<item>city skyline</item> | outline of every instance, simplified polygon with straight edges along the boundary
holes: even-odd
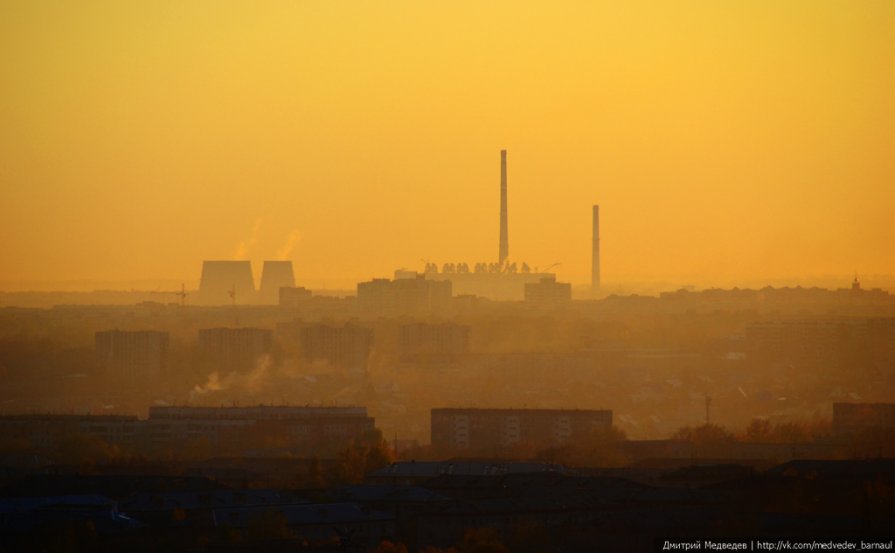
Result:
[[[0,551],[350,551],[374,553],[516,553],[803,548],[892,549],[895,506],[895,202],[895,1],[737,0],[384,1],[240,0],[42,2],[0,1],[0,424]]]
[[[2,7],[3,154],[0,231],[3,290],[68,287],[75,281],[106,282],[116,287],[143,280],[196,282],[202,259],[292,259],[298,283],[338,288],[430,261],[490,261],[498,236],[497,151],[509,150],[511,259],[543,267],[559,262],[558,277],[581,287],[590,281],[590,206],[602,205],[602,277],[608,291],[625,282],[666,282],[673,285],[741,287],[764,281],[803,284],[895,273],[891,245],[895,163],[889,151],[895,127],[893,47],[886,31],[895,23],[895,8],[885,2],[840,6],[791,1],[785,5],[601,4],[462,3],[437,7],[402,2],[344,7],[274,2],[260,7],[196,4],[56,6],[12,2]]]

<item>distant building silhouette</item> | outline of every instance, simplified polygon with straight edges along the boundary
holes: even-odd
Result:
[[[357,285],[357,301],[360,309],[385,315],[402,314],[427,314],[441,312],[449,307],[452,294],[452,285],[450,281],[435,281],[426,279],[424,275],[415,275],[415,278],[408,278],[391,280],[385,279],[377,279],[367,282],[362,282]]]
[[[168,356],[169,336],[168,332],[150,331],[132,331],[110,330],[95,333],[95,351],[99,362],[108,372],[114,376],[137,379],[155,378],[160,376],[165,372]]]
[[[182,406],[150,406],[148,419],[140,420],[133,416],[36,414],[0,416],[0,434],[6,439],[20,440],[38,449],[52,449],[62,446],[79,436],[93,436],[113,445],[139,448],[152,453],[165,452],[203,444],[215,451],[237,453],[261,449],[273,450],[277,454],[292,453],[333,458],[354,440],[374,430],[374,419],[368,416],[366,407],[308,407],[286,406],[212,407]]]
[[[895,362],[895,318],[836,318],[772,321],[748,324],[746,328],[747,358],[757,362],[784,363],[802,367],[840,367],[849,366],[859,361],[890,363]]]
[[[313,298],[311,290],[301,287],[288,287],[284,286],[279,288],[279,305],[282,307],[296,307],[300,306]]]
[[[359,370],[366,370],[373,344],[373,333],[371,329],[350,324],[339,327],[322,324],[315,324],[302,327],[299,332],[302,357],[309,362],[325,362],[335,367]]]
[[[220,370],[239,371],[252,369],[256,364],[261,356],[272,353],[273,331],[259,328],[213,328],[211,329],[200,329],[198,339],[199,352],[204,362]]]
[[[512,447],[516,445],[529,445],[541,450],[587,439],[592,431],[612,427],[612,410],[530,409],[485,409],[443,408],[431,410],[431,435],[433,448],[444,451],[483,453]]]
[[[292,261],[264,261],[258,296],[258,302],[262,304],[278,304],[280,297],[280,289],[284,287],[291,288],[295,287],[295,281]]]
[[[807,288],[801,286],[776,288],[768,286],[760,289],[709,289],[698,291],[683,289],[671,292],[663,292],[659,294],[660,299],[677,308],[686,308],[708,305],[719,308],[732,309],[753,308],[756,303],[766,306],[772,306],[796,311],[801,310],[832,309],[837,311],[844,310],[874,308],[885,305],[893,305],[893,295],[879,288],[869,290],[857,287],[852,282],[852,287],[833,290],[815,287]]]
[[[178,406],[154,406],[149,409],[148,434],[157,448],[194,440],[204,440],[213,446],[235,448],[251,446],[253,441],[263,436],[275,438],[279,449],[290,449],[305,453],[333,455],[337,450],[348,446],[352,440],[374,430],[374,419],[368,416],[366,407],[309,407],[287,406],[207,407]]]
[[[531,283],[538,283],[542,278],[555,277],[553,273],[518,270],[512,265],[504,270],[499,269],[497,264],[477,263],[473,271],[456,271],[457,266],[469,267],[466,263],[446,264],[443,270],[439,272],[437,266],[430,264],[428,270],[424,273],[427,280],[437,282],[451,282],[452,292],[455,296],[476,296],[499,301],[523,301],[525,296],[525,285]],[[396,280],[402,280],[407,273],[403,271],[396,271]],[[527,269],[527,265],[522,268]]]
[[[469,348],[469,326],[448,323],[437,324],[414,323],[400,325],[398,346],[400,357],[423,355],[459,355],[467,353]]]
[[[557,283],[555,277],[542,277],[538,283],[525,283],[525,301],[531,303],[543,306],[551,306],[567,304],[571,302],[571,283]]]
[[[27,415],[0,415],[0,436],[7,440],[20,440],[34,447],[50,449],[57,447],[79,434],[100,438],[110,444],[115,445],[133,446],[139,441],[139,420],[134,416],[104,415],[29,414]]]

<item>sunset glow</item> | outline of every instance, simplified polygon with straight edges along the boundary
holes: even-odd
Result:
[[[561,279],[583,286],[589,281],[590,205],[601,204],[604,282],[659,281],[700,286],[748,284],[760,280],[895,274],[895,155],[895,2],[710,2],[516,2],[308,1],[228,2],[3,2],[0,15],[0,277],[7,288],[27,288],[37,282],[168,279],[196,284],[202,259],[293,259],[299,284],[351,288],[358,280],[389,275],[397,267],[420,269],[425,261],[493,261],[498,254],[498,150],[509,150],[510,258],[543,267],[555,263]]]

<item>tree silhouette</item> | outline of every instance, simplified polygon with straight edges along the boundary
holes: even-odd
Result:
[[[340,453],[337,468],[336,479],[338,483],[351,484],[362,482],[367,474],[386,466],[394,460],[393,452],[389,445],[384,439],[379,429],[375,429],[353,441],[351,446]]]
[[[730,443],[736,441],[735,435],[730,431],[724,427],[712,424],[706,424],[694,427],[686,426],[678,429],[671,439],[688,441],[697,445],[719,444]]]

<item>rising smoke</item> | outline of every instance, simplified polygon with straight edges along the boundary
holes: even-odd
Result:
[[[260,231],[265,222],[264,217],[259,217],[255,219],[251,233],[249,237],[239,242],[235,247],[233,253],[233,260],[242,260],[246,259],[249,252],[256,244],[259,236]]]
[[[297,229],[293,229],[288,236],[286,242],[276,251],[276,258],[279,260],[288,260],[294,248],[301,238],[301,234]]]

